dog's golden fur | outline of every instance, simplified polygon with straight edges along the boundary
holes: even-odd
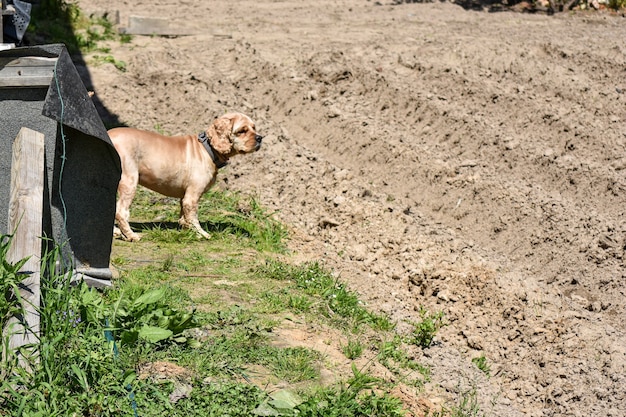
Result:
[[[218,168],[216,164],[223,164],[234,155],[254,152],[260,148],[262,137],[257,134],[254,122],[246,115],[239,113],[228,113],[215,120],[207,131],[207,140],[211,147],[212,156],[196,135],[166,136],[157,133],[130,128],[115,128],[108,131],[112,142],[121,159],[122,175],[118,187],[118,198],[116,208],[116,221],[123,238],[130,241],[136,241],[141,238],[137,233],[133,232],[129,224],[130,207],[138,184],[164,195],[180,199],[181,210],[179,224],[193,229],[207,239],[210,235],[202,229],[198,219],[198,205],[200,197],[215,183]]]

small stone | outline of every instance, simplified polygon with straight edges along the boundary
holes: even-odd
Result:
[[[324,229],[336,227],[340,225],[340,224],[341,223],[336,220],[328,218],[324,218],[319,221],[319,226]]]

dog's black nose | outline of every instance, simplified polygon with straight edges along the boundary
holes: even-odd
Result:
[[[261,143],[263,138],[264,137],[260,135],[256,135],[255,138],[255,139],[257,143]]]

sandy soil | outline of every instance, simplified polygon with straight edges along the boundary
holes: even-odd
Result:
[[[130,45],[112,44],[112,56],[127,63],[127,72],[119,72],[110,65],[90,66],[91,86],[108,113],[102,116],[144,129],[159,128],[171,134],[203,131],[214,117],[230,109],[250,113],[266,138],[261,152],[236,161],[220,173],[220,186],[255,195],[293,230],[292,246],[301,259],[323,259],[372,306],[388,312],[403,329],[421,305],[446,314],[449,324],[419,360],[431,366],[433,379],[422,395],[453,400],[474,383],[483,413],[499,416],[626,416],[625,255],[626,233],[626,17],[605,12],[547,15],[469,11],[449,3],[391,5],[367,0],[234,0],[155,0],[147,1],[79,0],[85,11],[119,10],[122,26],[131,15],[169,18],[196,35],[175,37],[136,36]],[[484,354],[492,368],[488,379],[470,361]]]

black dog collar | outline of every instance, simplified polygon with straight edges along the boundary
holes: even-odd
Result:
[[[214,163],[218,169],[222,168],[228,164],[228,162],[220,160],[216,154],[216,152],[211,145],[208,135],[204,131],[198,134],[198,141],[201,142],[209,154]]]

